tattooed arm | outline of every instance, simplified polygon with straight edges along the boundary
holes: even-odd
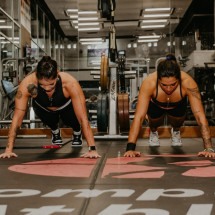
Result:
[[[27,88],[25,84],[24,83],[20,85],[17,91],[15,99],[15,108],[13,117],[8,134],[8,142],[4,153],[0,154],[0,158],[4,158],[17,157],[17,156],[14,152],[13,154],[13,149],[17,133],[18,130],[21,125],[25,114],[28,101],[29,94],[27,92]]]
[[[211,138],[210,129],[206,117],[202,103],[200,93],[196,83],[194,80],[190,78],[189,81],[189,87],[186,88],[186,92],[191,106],[192,111],[198,124],[200,127],[200,131],[202,136],[203,142],[203,146],[205,151],[199,153],[200,156],[211,157],[215,157],[215,153],[213,153],[213,147]]]

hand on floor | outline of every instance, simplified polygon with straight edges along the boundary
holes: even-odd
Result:
[[[91,151],[90,151],[82,155],[81,157],[88,158],[100,158],[101,156],[96,152],[98,151],[93,150]]]
[[[124,153],[124,157],[140,157],[141,153],[138,151],[134,151],[130,150]]]
[[[1,154],[0,153],[0,158],[5,158],[18,157],[15,153],[11,152],[6,152]]]
[[[215,158],[215,153],[213,152],[201,151],[203,152],[199,152],[198,155],[199,156],[209,158]]]

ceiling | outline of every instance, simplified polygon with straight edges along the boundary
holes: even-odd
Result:
[[[167,35],[173,33],[175,29],[178,25],[193,0],[127,0],[116,0],[116,5],[114,13],[114,24],[116,28],[116,37],[121,38],[135,38],[140,35],[156,34]],[[57,0],[44,0],[45,2],[57,21],[65,36],[72,40],[77,37],[108,37],[109,31],[110,31],[111,21],[106,18],[101,18],[101,10],[99,14],[98,12],[100,31],[77,31],[71,24],[71,18],[66,15],[65,11],[68,9],[77,9],[80,11],[98,11],[98,0]],[[141,20],[144,20],[143,16],[144,12],[140,12],[146,8],[150,8],[150,7],[154,8],[158,7],[159,8],[170,7],[174,9],[171,16],[168,20],[168,24],[163,28],[151,28],[143,30],[140,26]]]

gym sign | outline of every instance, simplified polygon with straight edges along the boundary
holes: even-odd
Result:
[[[57,213],[70,214],[77,214],[76,207],[69,207],[64,204],[50,204],[57,199],[59,203],[62,198],[70,199],[71,204],[81,200],[86,200],[90,198],[90,202],[96,201],[104,204],[102,200],[105,196],[107,207],[95,212],[100,204],[94,208],[94,214],[103,215],[116,215],[131,214],[158,215],[169,215],[171,212],[166,209],[172,200],[177,201],[181,210],[177,212],[175,207],[171,214],[200,215],[212,215],[213,203],[205,203],[201,204],[198,198],[204,199],[204,191],[197,189],[182,189],[184,188],[166,189],[158,188],[156,189],[147,189],[141,194],[136,196],[136,191],[132,189],[108,189],[104,190],[92,189],[57,189],[42,195],[40,190],[26,189],[0,189],[0,201],[10,199],[16,199],[16,202],[19,197],[23,201],[30,198],[33,202],[31,206],[27,200],[29,206],[18,211],[30,215],[49,215]],[[10,205],[0,204],[0,215],[6,215],[10,207],[15,207],[15,205]],[[193,201],[199,203],[191,203],[187,208],[185,213],[182,213],[183,208],[190,199]],[[158,201],[166,201],[163,205],[165,209],[156,206]],[[37,199],[37,205],[40,200],[46,204],[35,207],[35,202],[33,198]],[[142,207],[135,207],[135,203],[141,203]],[[127,203],[118,204],[119,199],[122,202],[126,201]],[[90,213],[90,206],[88,205],[87,211]],[[156,207],[150,207],[153,203]],[[107,193],[109,198],[107,199]],[[131,198],[135,196],[137,198]]]

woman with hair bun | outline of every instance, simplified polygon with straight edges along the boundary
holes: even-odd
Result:
[[[136,143],[140,128],[144,119],[145,119],[147,114],[150,129],[149,146],[156,147],[160,146],[159,136],[157,128],[163,124],[165,116],[167,117],[168,121],[172,127],[171,132],[171,141],[173,147],[182,146],[180,132],[180,128],[184,123],[187,107],[187,99],[189,101],[192,111],[199,126],[203,140],[204,151],[198,153],[199,156],[211,157],[215,157],[214,149],[213,149],[209,126],[204,111],[201,100],[201,96],[196,83],[193,78],[186,73],[180,70],[180,67],[176,60],[175,56],[172,54],[168,54],[165,59],[158,64],[157,71],[149,75],[143,82],[140,89],[134,120],[133,121],[130,129],[126,151],[124,155],[126,157],[131,157],[140,156],[140,152],[135,151]]]
[[[32,98],[32,103],[34,111],[44,124],[51,128],[52,136],[52,145],[62,145],[63,143],[61,136],[59,125],[60,118],[64,124],[74,129],[73,132],[72,147],[82,147],[82,138],[81,131],[83,131],[85,137],[89,148],[89,151],[83,155],[83,157],[96,158],[100,157],[96,150],[95,143],[92,131],[88,121],[85,99],[83,92],[77,80],[67,73],[58,71],[57,66],[57,62],[48,56],[44,56],[38,63],[36,71],[25,77],[20,84],[15,99],[15,110],[8,136],[8,143],[4,153],[0,154],[0,158],[18,157],[13,151],[13,148],[17,132],[17,131],[21,125],[26,112],[29,98]]]

